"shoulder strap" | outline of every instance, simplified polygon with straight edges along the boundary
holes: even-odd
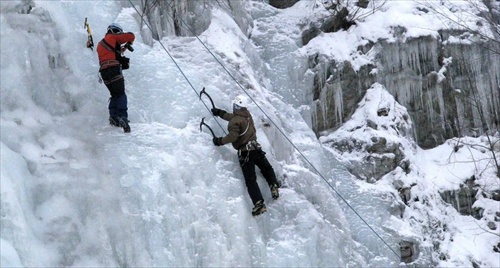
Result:
[[[103,47],[110,51],[118,52],[118,49],[117,51],[116,47],[111,46],[110,44],[106,42],[105,38],[104,37],[101,41],[103,42]]]
[[[117,43],[115,47],[111,46],[105,39],[104,37],[101,41],[104,48],[115,53],[116,60],[120,61],[125,58],[122,54],[120,50],[117,48],[119,48],[119,44]]]
[[[245,118],[247,122],[247,126],[244,132],[237,136],[243,136],[248,130],[250,125],[250,121],[248,117],[245,117]]]

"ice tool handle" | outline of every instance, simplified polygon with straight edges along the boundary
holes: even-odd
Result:
[[[206,117],[203,117],[200,123],[200,132],[202,131],[202,127],[203,125],[207,127],[211,133],[214,139],[215,137],[216,139],[216,136],[213,131],[211,127],[204,122],[205,118]]]
[[[210,95],[205,91],[205,87],[203,87],[203,88],[199,94],[200,101],[203,93],[204,94],[209,98],[209,99],[212,105],[212,108],[216,108],[212,99]]]

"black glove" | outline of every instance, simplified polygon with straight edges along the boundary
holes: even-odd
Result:
[[[220,117],[222,116],[227,112],[224,110],[216,108],[212,108],[211,111],[214,116],[218,116]]]
[[[213,140],[213,142],[215,146],[219,146],[223,145],[222,142],[222,137],[214,137]]]

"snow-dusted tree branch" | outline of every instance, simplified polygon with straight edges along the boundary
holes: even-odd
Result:
[[[465,31],[477,37],[475,43],[500,55],[500,2],[491,0],[465,0],[461,1],[443,0],[439,1],[423,0],[413,0],[417,3],[421,5],[431,12],[439,16],[450,29],[456,29]]]
[[[325,9],[332,13],[332,15],[337,16],[337,23],[336,30],[342,29],[346,30],[347,29],[358,21],[362,20],[380,10],[383,8],[387,1],[388,0],[324,0],[322,3]]]

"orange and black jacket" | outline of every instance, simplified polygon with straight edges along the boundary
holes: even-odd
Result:
[[[130,32],[125,33],[107,33],[103,39],[99,42],[97,48],[97,52],[99,59],[100,66],[100,70],[108,68],[114,66],[120,65],[119,60],[118,62],[116,52],[123,52],[121,45],[128,43],[133,43],[135,39],[135,35]]]

